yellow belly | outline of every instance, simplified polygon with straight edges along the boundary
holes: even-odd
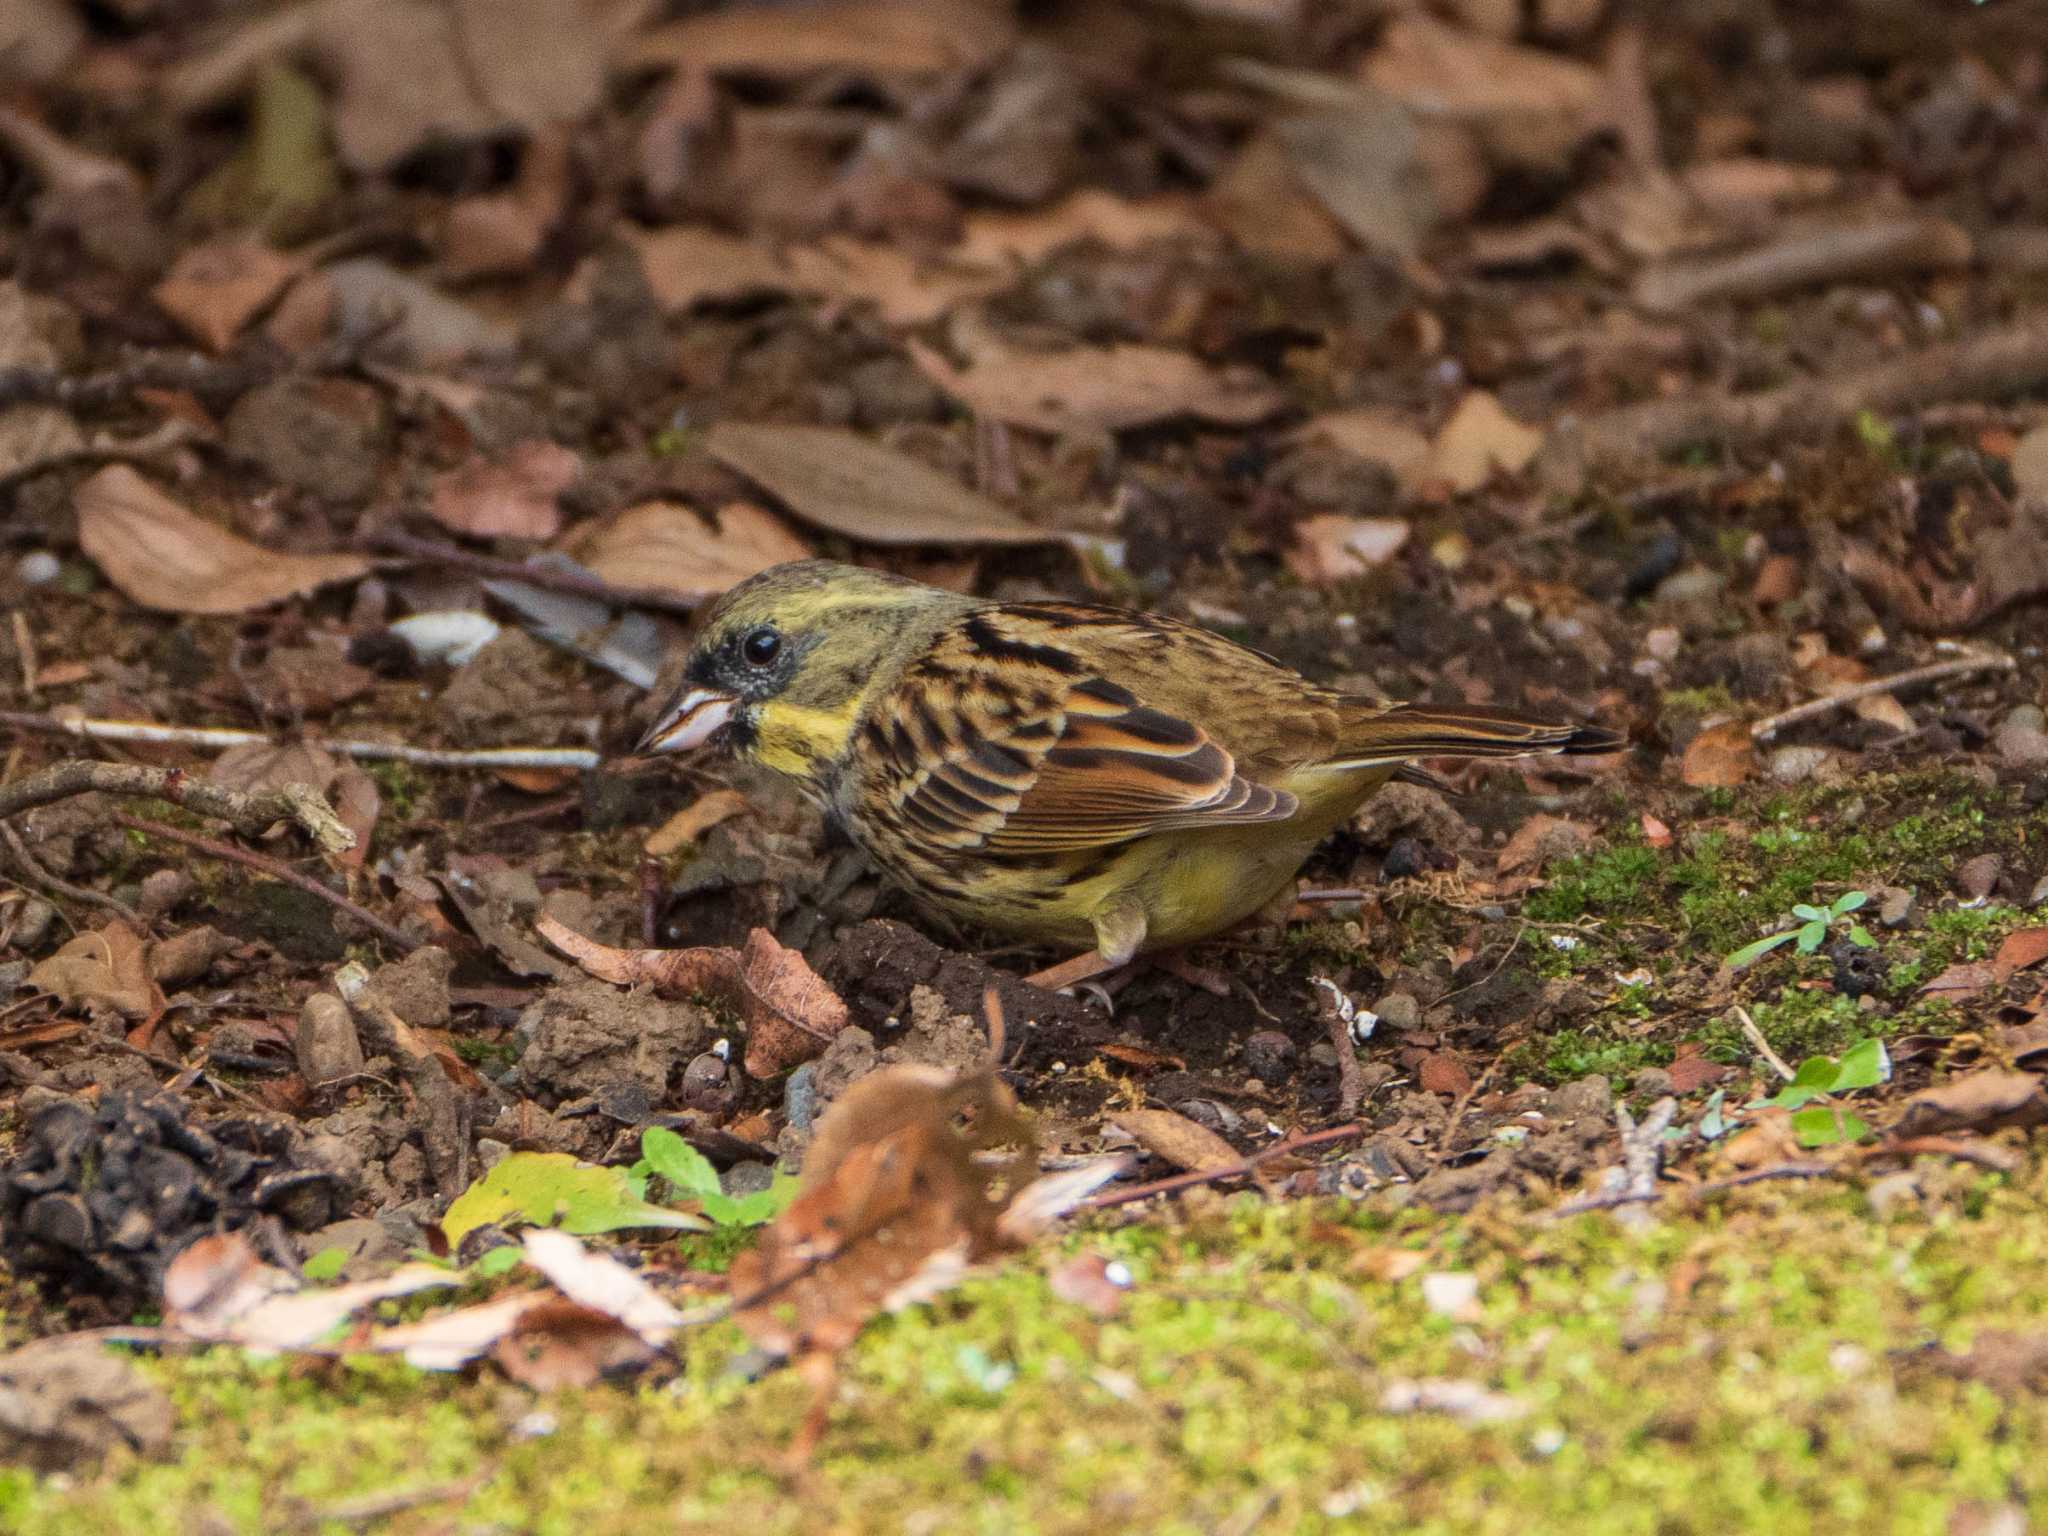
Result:
[[[1302,807],[1286,822],[1167,832],[1107,849],[1081,851],[1034,870],[989,867],[967,890],[943,894],[905,870],[906,882],[947,911],[969,922],[1016,937],[1073,948],[1095,947],[1094,914],[1115,902],[1135,900],[1147,919],[1144,950],[1186,944],[1220,933],[1262,909],[1285,889],[1317,845],[1391,775],[1391,767],[1299,775],[1281,785],[1299,796]]]

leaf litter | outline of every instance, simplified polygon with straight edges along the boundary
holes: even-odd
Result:
[[[358,840],[347,866],[270,831],[267,855],[450,951],[462,983],[431,1021],[345,1007],[259,873],[123,840],[84,802],[13,816],[1,912],[9,1082],[88,1095],[146,1076],[210,1114],[251,1099],[361,1150],[351,1221],[440,1199],[498,1300],[400,1325],[295,1281],[282,1248],[223,1267],[225,1295],[415,1359],[551,1388],[652,1367],[674,1341],[668,1292],[729,1228],[770,1217],[807,1142],[803,1215],[773,1216],[742,1311],[814,1374],[875,1312],[1015,1250],[989,1223],[1036,1163],[1086,1182],[1121,1122],[1194,1187],[1273,1133],[1362,1116],[1324,1161],[1274,1162],[1264,1186],[1460,1211],[1475,1200],[1546,1202],[1623,1155],[1635,1203],[1704,1180],[1738,1232],[1756,1212],[1734,1181],[1839,1177],[1938,1206],[1946,1172],[2012,1177],[2040,1111],[2038,710],[2019,668],[1890,691],[1968,629],[2013,658],[2038,650],[2041,327],[2017,278],[2044,210],[2012,154],[2038,117],[2023,71],[1880,41],[1823,80],[1800,45],[1757,81],[1683,24],[1656,39],[1588,5],[1463,6],[1335,30],[1284,4],[1105,10],[876,3],[692,12],[536,7],[481,27],[476,9],[318,1],[200,34],[176,8],[89,19],[79,96],[43,64],[0,115],[0,144],[23,171],[0,455],[21,510],[0,679],[27,758],[101,732],[223,783],[325,782]],[[815,816],[710,762],[458,778],[428,742],[544,730],[585,765],[622,740],[682,610],[779,559],[816,551],[1004,596],[1142,601],[1220,629],[1347,688],[1625,723],[1637,746],[1602,782],[1547,760],[1392,786],[1319,855],[1289,942],[1226,946],[1240,1000],[1213,1005],[1151,976],[1099,1008],[1020,989],[973,935],[917,932]],[[1897,895],[1869,963],[1820,948],[1735,972],[1718,964],[1795,906],[1821,911],[1848,886]],[[1504,1424],[1521,1400],[1420,1367],[1375,1383],[1365,1410]],[[613,1270],[563,1229],[634,1220],[713,1227]],[[303,738],[306,716],[434,758],[358,771]],[[271,347],[298,372],[271,419],[301,456],[242,452]],[[1333,1041],[1307,1003],[1310,956],[1379,1028]],[[1749,1110],[1785,1092],[1723,1015],[1741,1001],[1814,1098]],[[1612,1106],[1678,1099],[1661,1174]],[[976,1003],[993,977],[1020,1022],[994,1081]],[[913,1106],[834,1149],[862,1082]],[[361,552],[433,518],[458,542],[390,563]],[[297,1051],[307,1019],[363,1037],[338,1072]],[[1107,1316],[1127,1287],[1080,1263],[1056,1287]],[[1357,1275],[1389,1286],[1443,1264],[1405,1248]],[[605,983],[584,980],[531,937],[544,920]],[[519,582],[493,539],[552,546]],[[1896,1080],[1847,1073],[1883,1035]],[[1677,79],[1707,104],[1679,118],[1661,103]],[[455,614],[459,642],[406,645]],[[627,588],[683,600],[632,613]],[[177,430],[118,439],[135,414]],[[986,1393],[1006,1366],[960,1365]],[[1635,306],[1693,298],[1650,325]],[[171,114],[130,111],[159,84]]]

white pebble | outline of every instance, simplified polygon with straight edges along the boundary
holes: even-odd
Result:
[[[38,550],[25,555],[17,565],[17,577],[26,586],[35,587],[46,585],[56,580],[61,573],[61,561],[51,552]]]

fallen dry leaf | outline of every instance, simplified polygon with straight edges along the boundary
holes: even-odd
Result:
[[[851,1342],[870,1318],[935,1296],[956,1283],[971,1265],[1031,1242],[1058,1217],[1128,1165],[1118,1158],[1039,1178],[1035,1135],[1008,1087],[990,1070],[961,1075],[915,1063],[882,1067],[848,1087],[821,1117],[806,1154],[797,1197],[730,1269],[735,1322],[756,1344],[777,1354],[806,1356],[817,1397],[798,1446],[806,1449],[822,1427],[822,1406],[829,1401],[832,1356]]]
[[[762,486],[808,522],[854,539],[877,544],[1014,544],[1052,542],[1058,537],[1034,526],[923,463],[851,432],[828,427],[720,422],[706,434],[705,447],[712,456]]]
[[[370,850],[373,835],[381,809],[381,797],[376,780],[363,770],[351,764],[339,770],[333,785],[332,803],[338,818],[355,836],[355,845],[338,856],[345,868],[362,869]]]
[[[562,516],[558,498],[582,472],[582,461],[575,452],[545,439],[527,439],[514,444],[499,460],[473,455],[466,463],[436,476],[429,508],[436,521],[451,531],[483,538],[549,539],[559,530]]]
[[[665,311],[677,314],[703,302],[730,302],[762,294],[792,291],[796,285],[788,267],[767,244],[694,226],[674,226],[643,233],[628,231],[626,237],[637,256],[652,295]],[[580,269],[570,291],[572,298],[588,285],[591,268]]]
[[[341,769],[336,759],[323,749],[304,742],[271,743],[259,742],[235,746],[222,753],[207,770],[206,781],[226,788],[256,795],[276,791],[293,782],[311,786],[316,793],[325,794]]]
[[[1747,725],[1739,721],[1731,721],[1708,727],[1696,735],[1686,748],[1680,763],[1681,782],[1693,787],[1734,787],[1747,781],[1757,771],[1754,747]]]
[[[624,61],[636,68],[679,66],[714,74],[736,73],[786,79],[826,71],[859,76],[925,75],[975,67],[1003,50],[1014,27],[1004,8],[976,0],[841,0],[796,8],[740,7],[710,11],[648,30],[624,48]]]
[[[166,72],[161,85],[169,102],[185,113],[213,107],[241,92],[266,62],[283,54],[310,54],[337,86],[330,119],[336,148],[350,169],[379,174],[423,145],[438,140],[480,139],[515,129],[531,131],[580,118],[603,93],[605,32],[582,0],[453,0],[445,5],[416,0],[315,0],[252,18]]]
[[[934,349],[913,338],[906,345],[914,363],[942,389],[982,416],[1054,434],[1092,430],[1117,431],[1188,416],[1227,425],[1249,425],[1274,414],[1287,404],[1285,393],[1252,370],[1216,370],[1183,351],[1133,344],[1039,352],[1011,348],[986,335],[976,341],[967,367],[956,367]]]
[[[287,554],[257,546],[195,516],[126,465],[108,465],[80,484],[74,493],[80,547],[124,594],[146,607],[174,613],[221,614],[248,612],[336,582],[354,580],[369,572],[370,561],[358,555]]]
[[[1389,411],[1363,408],[1327,413],[1312,418],[1292,434],[1296,441],[1322,441],[1350,455],[1385,465],[1405,492],[1415,494],[1430,481],[1430,439],[1405,419]]]
[[[1109,1123],[1122,1129],[1146,1151],[1188,1172],[1212,1172],[1242,1164],[1244,1158],[1221,1136],[1181,1114],[1169,1110],[1137,1109],[1118,1111],[1107,1117]]]
[[[39,962],[27,975],[28,987],[55,995],[64,1006],[95,1012],[106,1010],[130,1020],[151,1020],[163,1012],[164,994],[150,978],[143,940],[125,923],[115,919],[99,929],[78,934],[54,954]]]
[[[1009,263],[1028,267],[1066,246],[1088,239],[1116,251],[1134,251],[1153,241],[1202,241],[1215,239],[1215,232],[1201,221],[1187,200],[1170,194],[1132,202],[1100,188],[1088,187],[1045,209],[1017,212],[981,212],[968,217],[953,256],[969,264],[997,268]]]
[[[1425,116],[1448,118],[1479,129],[1491,158],[1501,163],[1561,169],[1578,143],[1599,121],[1606,89],[1601,74],[1593,68],[1557,54],[1459,30],[1416,10],[1395,16],[1361,66],[1362,79]]]
[[[1543,443],[1543,433],[1512,418],[1490,392],[1473,389],[1460,402],[1431,443],[1427,477],[1447,482],[1455,492],[1469,492],[1483,487],[1497,471],[1516,474],[1528,466]]]
[[[249,322],[273,302],[301,269],[301,264],[252,236],[236,234],[187,248],[151,292],[158,306],[196,340],[213,352],[225,352]]]
[[[1983,962],[1960,962],[1951,965],[1922,987],[1922,996],[1945,997],[1954,1000],[1974,996],[1998,983],[1999,979],[1993,967]]]
[[[1961,1130],[1982,1131],[2011,1126],[2025,1127],[2048,1123],[2048,1084],[2035,1074],[2000,1070],[1979,1070],[1910,1096],[1891,1132],[1900,1138]]]
[[[1293,542],[1284,554],[1288,568],[1299,580],[1311,585],[1323,585],[1361,575],[1389,561],[1406,544],[1412,530],[1407,520],[1322,514],[1304,519],[1293,528]]]
[[[673,502],[653,501],[625,509],[593,529],[584,530],[567,546],[570,553],[593,574],[618,585],[662,588],[690,598],[707,599],[772,565],[807,558],[815,552],[777,516],[747,502],[729,503],[709,519],[690,508]]]
[[[163,1296],[166,1325],[191,1337],[233,1343],[263,1353],[308,1350],[352,1314],[378,1301],[462,1283],[461,1273],[426,1263],[408,1264],[380,1278],[347,1285],[301,1289],[292,1274],[263,1262],[245,1233],[229,1232],[204,1236],[181,1251],[164,1272]]]
[[[2048,426],[2036,426],[2020,437],[2011,456],[2010,467],[2015,484],[2021,495],[2048,504]]]
[[[1660,849],[1670,847],[1673,842],[1673,835],[1669,825],[1647,811],[1640,814],[1639,825],[1646,845],[1652,848]]]
[[[2028,969],[2048,958],[2048,927],[2032,927],[2013,931],[2005,937],[1993,957],[1992,968],[1996,981],[2002,984],[2018,971]]]
[[[897,246],[832,235],[816,245],[792,248],[786,258],[790,289],[856,302],[873,302],[883,322],[895,326],[919,325],[941,317],[962,303],[1001,291],[1011,279],[1003,269],[949,259],[921,260]]]
[[[755,1078],[769,1078],[818,1055],[850,1020],[846,1005],[796,951],[780,944],[765,928],[752,929],[742,950],[714,946],[675,950],[628,950],[597,944],[544,914],[535,921],[536,931],[594,977],[621,985],[650,985],[669,997],[704,992],[729,998],[739,1009],[749,1031],[744,1067]]]
[[[519,274],[529,269],[553,226],[561,216],[568,193],[571,168],[568,135],[560,124],[551,124],[527,142],[516,179],[508,190],[460,198],[449,209],[442,235],[443,262],[450,277],[461,279],[498,274]]]
[[[679,811],[643,841],[643,852],[652,857],[665,857],[692,844],[712,827],[746,809],[748,802],[744,794],[737,790],[726,789],[707,792]]]

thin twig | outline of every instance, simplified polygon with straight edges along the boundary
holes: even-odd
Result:
[[[1781,1163],[1694,1185],[1672,1185],[1646,1191],[1625,1187],[1617,1191],[1592,1195],[1557,1208],[1550,1214],[1557,1218],[1603,1210],[1653,1203],[1672,1196],[1681,1196],[1694,1201],[1751,1184],[1778,1180],[1828,1177],[1839,1171],[1836,1165],[1814,1161]]]
[[[1224,1167],[1175,1175],[1127,1189],[1092,1196],[1081,1204],[1082,1209],[1103,1209],[1166,1193],[1248,1175],[1266,1162],[1281,1156],[1365,1135],[1371,1129],[1361,1121],[1306,1135],[1290,1138]]]
[[[1351,998],[1327,977],[1315,976],[1310,979],[1336,1056],[1339,1078],[1338,1114],[1347,1121],[1356,1115],[1365,1093],[1363,1077],[1357,1054],[1357,1041],[1353,1033],[1357,1010]]]
[[[1916,685],[1987,671],[2010,671],[2017,665],[2012,655],[1986,653],[1952,659],[1853,685],[1755,722],[1749,729],[1753,740],[1766,742],[1788,725],[1823,715],[1859,700]]]
[[[1433,1166],[1440,1166],[1449,1156],[1452,1142],[1463,1117],[1476,1097],[1492,1078],[1501,1058],[1495,1057],[1459,1096],[1452,1106],[1435,1151]]]
[[[226,820],[245,836],[257,837],[281,820],[301,826],[325,852],[341,853],[354,848],[357,839],[320,795],[307,784],[292,784],[270,793],[245,793],[189,777],[183,770],[72,759],[28,777],[0,785],[0,820],[35,807],[94,791],[129,797],[160,799],[205,816]],[[0,723],[11,723],[11,717],[0,716]]]
[[[1786,1082],[1794,1080],[1796,1074],[1778,1055],[1756,1025],[1746,1009],[1738,1004],[1733,1009],[1741,1026],[1744,1037],[1771,1068]]]
[[[1861,411],[1901,411],[1930,402],[2017,394],[2048,378],[2048,309],[2021,313],[1973,336],[1916,349],[1899,358],[1745,394],[1714,393],[1640,403],[1556,424],[1533,469],[1545,485],[1579,483],[1588,465],[1604,461],[1635,462],[1699,441],[1735,446],[1765,443],[1798,433],[1826,432]]]
[[[377,538],[375,549],[496,579],[511,580],[537,588],[590,598],[615,606],[648,609],[690,617],[716,593],[686,594],[663,588],[622,587],[586,573],[479,555],[455,546],[438,543],[391,531]]]
[[[239,864],[289,884],[323,900],[366,927],[407,955],[421,944],[349,898],[327,888],[318,881],[277,860],[178,829],[117,813],[112,819],[119,826],[179,844],[227,862]]]
[[[460,768],[559,768],[582,771],[595,769],[602,761],[601,754],[591,749],[519,747],[474,749],[436,749],[388,742],[306,736],[304,744],[357,760],[394,760],[425,767]],[[0,726],[52,734],[64,734],[105,741],[179,745],[215,750],[254,745],[277,746],[275,739],[261,732],[223,727],[185,727],[137,721],[67,717],[0,711]]]
[[[67,882],[54,875],[38,861],[12,825],[0,819],[0,840],[4,840],[10,852],[27,877],[46,892],[77,902],[110,910],[134,927],[143,927],[143,921],[135,910],[113,896]]]

